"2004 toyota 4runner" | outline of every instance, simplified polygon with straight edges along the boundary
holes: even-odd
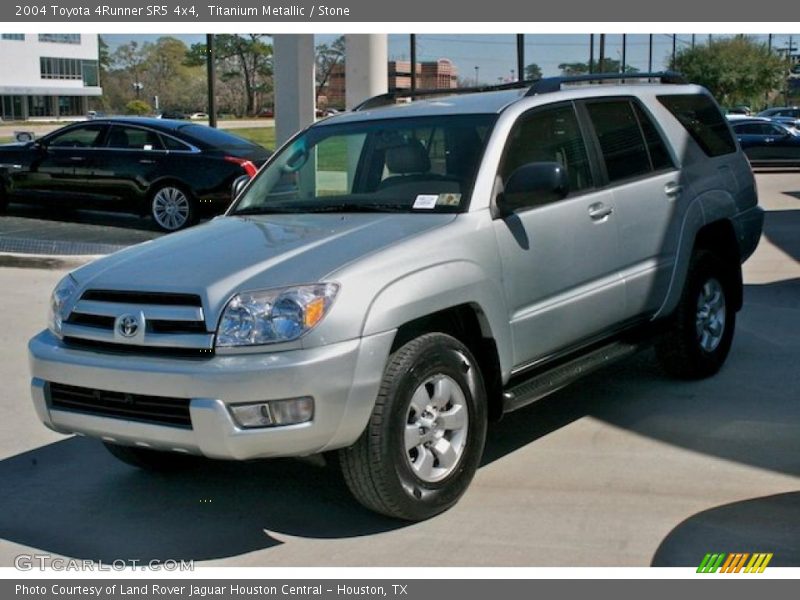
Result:
[[[715,374],[728,354],[742,297],[741,263],[756,249],[763,221],[751,170],[712,97],[703,89],[665,76],[659,81],[577,86],[574,81],[543,80],[532,87],[435,98],[389,107],[392,96],[367,101],[361,109],[316,123],[285,143],[240,194],[225,216],[189,230],[124,250],[82,267],[65,277],[54,290],[49,328],[29,341],[33,398],[40,420],[56,431],[98,437],[121,460],[147,468],[174,468],[198,455],[226,460],[302,455],[335,451],[349,489],[368,508],[400,519],[424,519],[451,507],[466,489],[481,459],[488,423],[653,340],[664,368],[681,377],[697,378]]]

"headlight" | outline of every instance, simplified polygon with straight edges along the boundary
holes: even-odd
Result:
[[[217,332],[216,345],[222,347],[258,345],[290,341],[297,339],[309,331],[321,321],[331,306],[338,290],[338,284],[326,283],[238,294],[231,299],[224,310]]]
[[[62,321],[65,316],[64,311],[66,303],[70,300],[77,290],[77,283],[71,275],[68,275],[62,279],[52,292],[50,306],[48,321],[48,326],[51,331],[59,336],[61,335]]]

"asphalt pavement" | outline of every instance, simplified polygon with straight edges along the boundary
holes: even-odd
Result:
[[[469,491],[455,508],[424,523],[408,524],[377,517],[353,503],[333,470],[289,459],[240,464],[210,463],[201,471],[168,476],[143,473],[117,462],[96,441],[54,434],[39,424],[29,398],[25,343],[44,324],[49,292],[65,271],[57,262],[35,262],[0,256],[0,417],[0,566],[12,566],[15,555],[33,552],[96,560],[192,559],[205,566],[694,566],[706,552],[774,552],[772,566],[800,566],[800,218],[800,173],[758,175],[762,205],[768,209],[764,236],[755,255],[745,264],[745,307],[738,316],[736,337],[728,362],[718,376],[701,382],[678,382],[663,375],[649,352],[615,365],[510,416],[491,428],[484,461]]]

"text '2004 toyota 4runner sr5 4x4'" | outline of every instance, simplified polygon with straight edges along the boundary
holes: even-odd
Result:
[[[54,431],[98,437],[118,459],[144,468],[175,468],[195,456],[238,460],[335,452],[349,490],[367,508],[400,519],[424,519],[451,507],[467,488],[481,460],[488,422],[557,390],[573,380],[652,341],[665,368],[677,376],[696,378],[713,375],[727,358],[742,297],[741,263],[755,251],[763,221],[751,168],[709,92],[668,73],[628,76],[624,83],[602,77],[544,80],[524,88],[432,98],[398,105],[392,94],[370,99],[355,111],[320,121],[286,142],[239,194],[225,216],[189,230],[136,246],[83,266],[62,280],[53,293],[49,327],[30,341],[33,399],[40,419]]]

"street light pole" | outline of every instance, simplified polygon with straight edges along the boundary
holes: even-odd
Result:
[[[524,34],[517,34],[516,38],[517,46],[517,80],[520,81],[523,79],[523,75],[525,66],[524,64],[525,60],[524,53]]]
[[[652,72],[653,50],[653,34],[649,34],[649,41],[648,64],[648,72]]]
[[[217,119],[216,96],[215,92],[216,84],[215,53],[214,34],[207,34],[206,38],[207,56],[207,74],[208,96],[208,105],[209,127],[217,127]]]
[[[478,87],[479,85],[479,66],[477,65],[474,67],[475,71],[475,86]]]
[[[594,70],[594,34],[590,34],[590,43],[589,66],[589,74],[592,74]]]
[[[410,34],[410,63],[411,77],[410,82],[412,94],[417,88],[416,65],[417,64],[416,45],[416,34]]]

